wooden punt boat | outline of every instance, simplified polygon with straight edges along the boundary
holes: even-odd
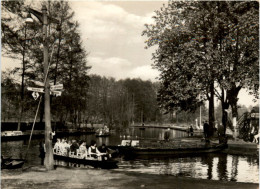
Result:
[[[226,148],[228,146],[225,144],[209,144],[203,143],[197,144],[193,143],[187,144],[172,144],[166,143],[154,145],[151,143],[148,145],[139,145],[139,142],[135,141],[137,145],[127,145],[129,144],[111,147],[110,145],[110,148],[114,149],[118,149],[119,153],[123,155],[128,157],[145,156],[181,156],[196,155],[206,153],[211,153],[220,151]]]
[[[10,158],[2,160],[1,165],[1,169],[17,169],[22,167],[25,161],[22,159],[13,159]]]
[[[85,158],[84,159],[79,157],[73,156],[67,156],[59,154],[55,154],[54,152],[54,159],[56,160],[60,160],[64,161],[78,164],[89,165],[95,168],[110,169],[118,168],[117,163],[119,162],[117,161],[112,159],[102,160],[98,158],[89,157]]]

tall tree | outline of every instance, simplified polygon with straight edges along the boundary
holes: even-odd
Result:
[[[182,101],[195,104],[198,100],[190,101],[191,99],[195,99],[198,94],[197,89],[209,100],[209,118],[211,126],[214,120],[214,95],[217,95],[219,99],[223,101],[223,111],[229,104],[235,107],[237,102],[237,96],[241,87],[248,87],[257,91],[259,86],[254,82],[258,77],[258,70],[247,69],[248,64],[256,68],[258,57],[257,49],[258,43],[258,36],[257,32],[258,24],[258,3],[253,2],[169,2],[167,7],[163,6],[160,11],[156,11],[156,16],[154,16],[155,24],[146,25],[146,29],[142,34],[148,36],[147,46],[159,46],[153,56],[155,62],[154,66],[161,71],[161,78],[163,85],[160,91],[161,97],[161,101],[169,107],[177,107],[186,108]],[[252,24],[251,30],[242,31],[251,24]],[[251,39],[252,44],[247,44],[245,39]],[[189,110],[194,105],[188,105]],[[251,52],[249,57],[247,58],[249,50]],[[233,84],[240,81],[240,85]],[[236,116],[236,109],[232,111]],[[232,72],[229,68],[233,65]],[[241,81],[251,81],[247,83]],[[242,62],[237,61],[244,59]]]

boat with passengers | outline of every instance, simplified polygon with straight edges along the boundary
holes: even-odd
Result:
[[[76,141],[77,140],[73,140],[71,145],[68,145],[63,139],[61,143],[57,142],[53,149],[53,153],[55,161],[56,160],[62,160],[64,161],[78,164],[89,165],[96,168],[111,169],[119,167],[117,165],[118,161],[115,160],[110,157],[113,157],[109,153],[108,151],[100,152],[96,146],[96,142],[95,141],[91,141],[91,145],[87,150],[86,145],[87,144],[83,141],[79,147]]]
[[[69,155],[65,155],[61,153],[54,153],[54,159],[57,160],[62,160],[64,161],[78,164],[89,165],[95,168],[110,169],[118,168],[117,164],[118,162],[118,161],[111,159],[108,158],[103,160],[101,156],[96,158],[90,156],[82,158],[81,154],[74,154],[70,153]]]

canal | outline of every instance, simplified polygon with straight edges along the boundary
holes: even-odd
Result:
[[[259,161],[258,157],[248,156],[239,156],[220,153],[212,153],[194,157],[168,157],[162,158],[140,159],[136,159],[128,161],[121,158],[119,160],[119,168],[115,171],[123,171],[164,175],[169,175],[204,179],[215,180],[219,180],[239,182],[255,183],[259,183]],[[113,133],[108,137],[97,137],[94,135],[68,136],[68,140],[74,139],[86,141],[89,145],[91,140],[96,140],[98,145],[105,143],[107,145],[119,145],[122,139],[138,139],[142,138],[153,139],[163,139],[165,129],[155,128],[148,128],[144,129],[134,128],[124,133]],[[3,156],[11,156],[14,158],[20,158],[25,156],[26,151],[28,144],[28,140],[22,140],[18,141],[9,141],[1,143],[1,151]],[[40,164],[39,151],[39,144],[42,139],[33,139],[31,142],[30,148],[27,156],[28,162],[25,163],[24,167],[38,165]],[[171,138],[187,137],[187,133],[182,131],[171,130]],[[89,167],[81,167],[87,169]]]

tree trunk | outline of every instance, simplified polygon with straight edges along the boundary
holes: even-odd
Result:
[[[50,89],[48,73],[49,57],[48,51],[47,32],[47,26],[48,22],[47,17],[47,10],[46,6],[43,5],[42,9],[43,17],[43,31],[44,57],[44,75],[46,79],[45,88],[45,92],[44,97],[45,95],[44,103],[45,117],[45,147],[46,151],[45,155],[44,164],[47,170],[53,170],[54,168],[53,150],[52,145],[52,139],[51,135],[52,133],[51,122],[50,103]]]
[[[44,103],[41,103],[40,108],[40,123],[44,122],[43,121],[44,115]],[[42,102],[44,102],[45,101],[44,94],[43,97]]]
[[[238,87],[235,86],[235,83],[231,89],[227,91],[227,98],[232,109],[232,117],[237,117],[238,115],[237,105],[238,99],[237,97],[239,92],[241,88],[240,86]]]
[[[214,84],[213,82],[210,86],[210,90],[209,103],[209,127],[210,125],[209,132],[210,136],[212,136],[214,132],[213,128],[214,128],[215,117],[214,114]]]
[[[222,117],[223,131],[223,135],[226,135],[227,122],[228,116],[226,111],[225,110],[226,103],[224,102],[222,102]]]
[[[24,107],[23,109],[24,103],[23,105],[24,97],[24,86],[25,70],[25,52],[26,48],[25,50],[26,46],[25,48],[26,42],[26,25],[25,27],[25,38],[23,46],[22,57],[22,76],[21,91],[21,97],[20,101],[21,100],[19,109],[19,113],[18,124],[17,130],[20,131],[21,129],[21,120],[23,115],[23,111]]]
[[[18,122],[17,131],[20,131],[21,129],[21,123],[23,112],[23,100],[21,100],[19,107],[19,113]]]

